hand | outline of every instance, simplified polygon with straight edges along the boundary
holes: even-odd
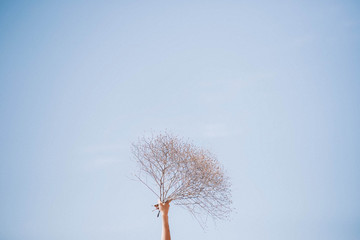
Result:
[[[169,209],[170,205],[170,202],[173,200],[168,200],[164,203],[159,200],[158,199],[158,204],[155,205],[156,209],[157,209],[161,212],[163,216],[167,216],[168,214]]]

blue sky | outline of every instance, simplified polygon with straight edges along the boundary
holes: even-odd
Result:
[[[170,130],[215,153],[232,179],[235,212],[229,222],[210,223],[206,233],[189,214],[174,205],[170,210],[170,226],[173,239],[329,239],[360,239],[360,145],[360,67],[360,5],[355,1],[329,1],[60,1],[1,1],[0,6],[0,184],[0,238],[9,240],[76,239],[160,239],[161,224],[151,206],[156,200],[145,187],[130,178],[136,167],[131,158],[130,144],[145,132]]]

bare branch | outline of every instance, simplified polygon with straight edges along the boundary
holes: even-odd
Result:
[[[198,147],[166,132],[156,136],[152,136],[147,138],[143,137],[139,139],[136,143],[132,144],[132,151],[138,163],[139,169],[143,174],[136,175],[139,181],[152,191],[162,202],[172,199],[174,204],[182,206],[189,211],[203,227],[204,222],[200,223],[200,215],[205,214],[205,221],[209,215],[215,220],[227,218],[232,210],[231,205],[231,196],[230,183],[216,157],[206,150]],[[151,184],[148,184],[146,177],[152,179]]]

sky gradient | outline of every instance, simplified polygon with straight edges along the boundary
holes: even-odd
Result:
[[[233,183],[233,202],[236,209],[229,222],[209,223],[207,231],[203,231],[190,214],[175,206],[170,208],[170,224],[172,239],[235,239],[278,240],[299,239],[360,240],[360,5],[357,1],[224,1],[66,1],[0,1],[0,240],[71,240],[160,239],[161,224],[151,206],[157,201],[145,187],[131,178],[136,168],[130,152],[130,144],[144,133],[168,130],[212,151],[224,166]]]

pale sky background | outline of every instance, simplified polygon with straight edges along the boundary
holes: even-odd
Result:
[[[315,1],[191,1],[58,1],[0,1],[0,240],[111,240],[160,239],[161,223],[151,205],[158,201],[143,185],[130,179],[136,167],[131,158],[130,144],[145,132],[168,129],[215,153],[232,179],[235,212],[229,222],[209,223],[207,232],[203,231],[190,214],[175,206],[170,209],[170,223],[172,239],[317,240],[360,240],[360,2],[343,0]]]

